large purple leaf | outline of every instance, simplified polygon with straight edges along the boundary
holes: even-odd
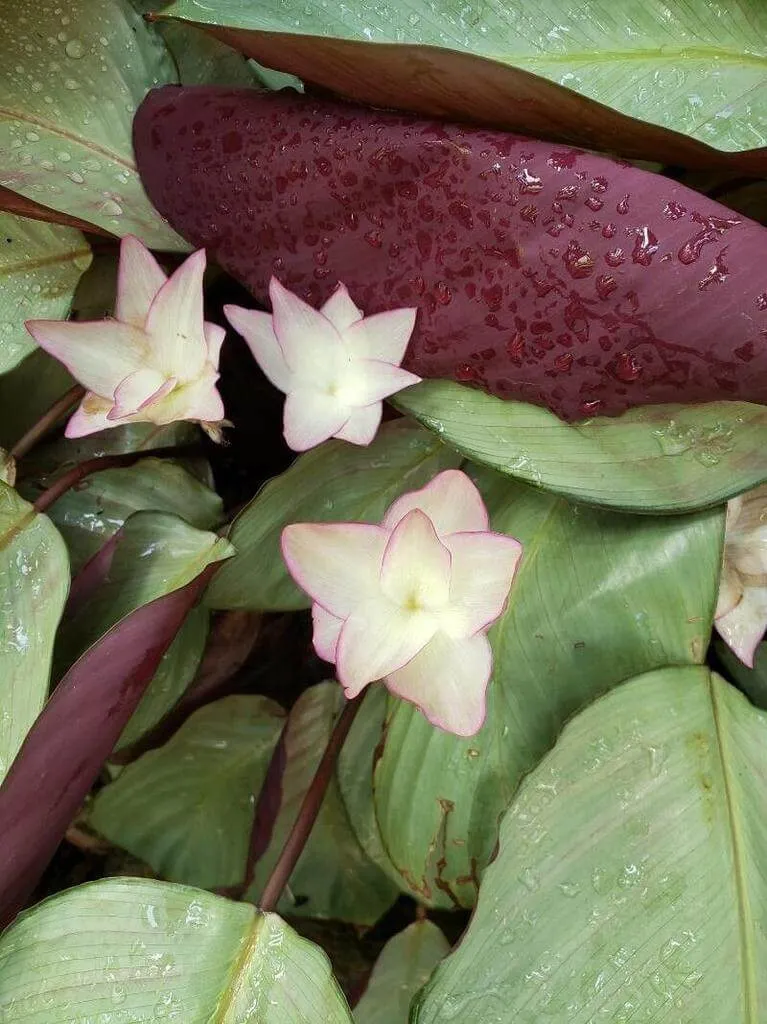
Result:
[[[568,419],[619,412],[634,405],[728,399],[767,402],[767,229],[672,181],[602,157],[517,136],[300,97],[291,93],[263,94],[226,88],[166,88],[149,93],[134,122],[134,142],[143,183],[160,212],[193,244],[203,245],[263,303],[271,274],[315,304],[325,300],[340,279],[368,314],[398,305],[418,305],[419,317],[405,365],[422,375],[476,383],[498,395],[543,404]]]
[[[0,789],[0,819],[4,836],[0,848],[0,927],[6,925],[24,905],[70,823],[83,802],[104,763],[154,675],[160,661],[215,569],[211,565],[189,584],[137,609],[111,629],[73,665],[30,730]]]

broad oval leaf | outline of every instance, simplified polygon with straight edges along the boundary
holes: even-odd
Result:
[[[366,926],[374,924],[397,898],[397,888],[365,853],[353,831],[335,777],[323,799],[319,815],[277,908],[284,915],[329,918]],[[330,737],[335,720],[345,702],[340,686],[333,681],[311,687],[303,693],[290,712],[282,742],[284,765],[279,784],[280,806],[272,830],[269,845],[256,863],[252,884],[245,897],[257,902],[283,848]]]
[[[116,780],[98,792],[89,815],[92,826],[108,839],[150,865],[160,877],[208,889],[234,887],[244,882],[255,803],[284,723],[284,710],[272,700],[261,696],[234,695],[208,705],[193,713],[165,745],[149,752],[123,769]]]
[[[363,787],[345,750],[339,777],[349,812],[362,843],[401,886],[427,904],[440,907],[471,906],[497,841],[497,824],[523,777],[551,747],[564,723],[594,698],[637,674],[670,664],[696,664],[705,658],[718,589],[724,516],[722,509],[685,516],[661,518],[637,517],[578,506],[484,470],[476,475],[489,509],[493,528],[519,538],[524,553],[506,611],[490,633],[494,656],[494,675],[489,687],[487,720],[478,735],[464,740],[435,729],[411,706],[389,696],[389,715],[378,741],[372,775],[373,799],[378,836],[371,829]],[[380,722],[380,710],[372,707],[373,727]],[[379,837],[387,859],[380,858]],[[357,718],[366,719],[364,703]]]
[[[159,1021],[176,1019],[186,1024],[256,1024],[351,1024],[351,1017],[322,950],[300,937],[275,914],[261,914],[248,904],[229,901],[196,889],[149,880],[128,878],[103,880],[69,890],[50,899],[25,914],[0,940],[0,1015],[5,1024],[46,1024],[86,1013],[90,1019]]]
[[[572,499],[628,511],[674,513],[714,506],[767,480],[767,407],[743,403],[722,402],[691,406],[649,406],[631,410],[616,418],[602,417],[570,425],[548,411],[525,403],[501,400],[477,390],[444,381],[428,381],[397,395],[396,405],[438,434],[439,438],[473,460],[521,480]]]
[[[613,414],[636,405],[730,400],[767,401],[767,229],[664,177],[591,154],[502,133],[409,117],[282,92],[182,88],[154,90],[140,107],[134,128],[137,158],[144,183],[156,206],[187,239],[203,246],[264,304],[272,274],[316,306],[342,281],[365,313],[415,305],[419,313],[404,365],[421,376],[472,382],[498,395],[548,406],[566,419]]]
[[[36,347],[23,322],[30,318],[63,319],[67,317],[77,283],[91,262],[91,249],[82,233],[72,228],[35,221],[0,212],[0,374],[13,368]]]
[[[450,946],[441,930],[429,920],[420,920],[410,925],[387,942],[375,964],[365,992],[353,1010],[354,1024],[408,1024],[411,1000],[428,980],[434,968],[450,952]]]
[[[462,460],[432,435],[412,423],[400,420],[385,424],[369,447],[359,447],[333,440],[299,457],[287,471],[268,483],[236,519],[229,536],[237,554],[230,564],[222,569],[208,591],[206,601],[212,608],[241,608],[288,610],[309,607],[310,601],[289,577],[278,545],[283,527],[292,522],[354,521],[379,522],[392,501],[404,491],[418,489],[443,469],[457,466]]]
[[[116,234],[135,233],[152,247],[179,250],[187,246],[160,217],[145,195],[135,167],[131,145],[131,122],[136,109],[150,87],[176,81],[174,67],[161,41],[126,0],[70,0],[64,5],[55,0],[20,0],[5,11],[0,52],[4,68],[2,112],[0,119],[0,183],[28,198]]]
[[[75,382],[64,366],[41,349],[36,348],[12,370],[0,376],[0,407],[3,411],[0,421],[0,446],[10,449]]]
[[[245,0],[178,0],[163,14],[198,23],[255,58],[341,94],[381,107],[398,107],[422,113],[468,120],[538,135],[556,136],[585,145],[668,162],[716,163],[716,156],[676,134],[680,133],[723,151],[759,150],[767,145],[767,86],[764,75],[767,12],[759,0],[737,0],[728,7],[725,21],[710,0],[690,5],[678,0],[654,0],[612,16],[599,0],[588,0],[578,5],[550,2],[533,6],[514,0],[496,6],[473,1],[460,5],[448,0],[414,0],[406,6],[385,4],[308,6],[297,0],[271,0],[255,5]],[[765,155],[754,153],[747,166]]]
[[[39,514],[9,486],[0,482],[0,652],[0,782],[4,777],[27,733],[43,707],[48,691],[54,639],[69,588],[69,566],[64,543],[49,519]]]
[[[482,1024],[538,1024],[542,1020],[584,1024],[597,1020],[625,1021],[644,1019],[659,1024],[706,1020],[710,1024],[751,1024],[765,1017],[767,981],[762,970],[767,930],[764,861],[767,854],[763,779],[767,770],[767,718],[739,693],[704,667],[668,668],[631,681],[588,708],[567,726],[557,746],[525,780],[501,827],[499,854],[486,873],[474,917],[457,950],[438,968],[412,1016],[414,1024],[466,1020]]]

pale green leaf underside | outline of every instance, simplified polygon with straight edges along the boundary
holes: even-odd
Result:
[[[248,904],[232,902],[195,889],[146,879],[109,879],[72,889],[46,901],[21,917],[0,939],[0,1019],[6,1024],[68,1024],[73,1020],[128,1022],[178,1021],[184,1024],[351,1024],[351,1017],[322,950],[300,937],[275,914],[262,915]]]
[[[335,778],[324,797],[318,818],[277,909],[282,914],[327,918],[371,927],[397,898],[397,888],[364,852],[352,828]],[[256,864],[253,882],[246,898],[257,901],[284,845],[331,734],[333,725],[345,701],[340,686],[334,682],[325,682],[308,689],[292,707],[284,738],[285,765],[281,781],[281,802],[268,847]]]
[[[480,877],[495,847],[498,821],[522,779],[552,745],[566,720],[601,694],[635,675],[671,664],[696,664],[705,658],[718,586],[724,516],[721,509],[677,517],[640,517],[574,505],[554,495],[534,490],[484,468],[475,474],[491,514],[491,527],[519,538],[524,553],[505,613],[489,633],[494,653],[494,674],[489,687],[487,721],[477,736],[464,740],[433,728],[412,706],[389,696],[389,718],[377,752],[373,778],[375,830],[368,813],[371,770],[361,764],[359,751],[342,753],[339,778],[352,821],[364,846],[406,891],[435,907],[472,906]],[[369,717],[373,729],[380,721],[380,706],[365,703],[357,719],[361,730]],[[375,749],[380,737],[372,735],[365,741]]]
[[[556,747],[525,780],[501,825],[499,856],[487,870],[475,915],[458,949],[439,967],[413,1015],[414,1024],[470,1020],[474,1024],[522,1024],[650,1021],[654,1024],[757,1024],[767,1013],[767,976],[763,969],[767,948],[767,836],[764,780],[767,769],[767,719],[737,691],[703,667],[666,669],[631,681],[588,708],[568,725]]]
[[[91,250],[82,232],[72,228],[35,221],[0,212],[0,374],[11,369],[36,347],[24,324],[27,319],[65,319],[68,315],[74,292],[81,275],[91,264]]]
[[[273,701],[261,696],[234,695],[207,705],[193,714],[164,746],[149,752],[125,768],[116,780],[98,792],[89,819],[94,828],[115,844],[149,864],[162,878],[210,889],[236,886],[244,881],[249,841],[256,801],[284,721],[284,711]]]
[[[0,482],[0,781],[4,777],[24,738],[43,706],[48,690],[54,638],[69,588],[69,567],[64,543],[49,520],[38,514],[6,484]]]
[[[0,184],[44,205],[79,218],[118,235],[134,232],[152,247],[179,250],[189,246],[164,222],[146,197],[133,160],[131,133],[134,112],[151,87],[176,81],[174,67],[159,37],[146,25],[126,0],[19,0],[5,7],[0,52],[3,69],[3,88],[0,100]]]
[[[295,33],[373,42],[425,44],[470,52],[537,74],[638,119],[682,132],[723,151],[749,150],[767,145],[767,6],[760,0],[695,0],[633,0],[615,5],[602,0],[543,0],[532,5],[521,0],[415,0],[395,5],[379,0],[350,4],[308,5],[301,0],[177,0],[166,13],[197,22],[253,30]]]
[[[410,1004],[413,997],[428,980],[434,968],[449,952],[450,946],[440,929],[429,920],[421,920],[410,925],[387,942],[377,960],[365,991],[353,1013],[355,1024],[408,1024]]]
[[[414,417],[469,458],[532,484],[576,500],[628,511],[673,513],[714,506],[767,480],[767,460],[763,457],[767,439],[767,407],[741,402],[718,402],[699,405],[665,405],[637,407],[615,418],[604,417],[568,425],[546,409],[516,401],[507,401],[449,381],[428,381],[402,392],[396,399],[397,406]]]
[[[281,531],[288,523],[340,521],[379,522],[392,501],[404,491],[420,488],[441,470],[457,466],[461,458],[417,425],[400,420],[384,424],[371,446],[357,447],[338,440],[329,442],[298,458],[288,471],[268,483],[237,518],[229,535],[237,553],[229,565],[222,567],[206,593],[206,601],[212,608],[244,608],[271,610],[290,610],[308,607],[311,602],[289,577],[279,547]]]

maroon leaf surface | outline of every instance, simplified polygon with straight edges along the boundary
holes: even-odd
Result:
[[[264,303],[271,274],[315,304],[326,299],[340,279],[368,314],[399,305],[417,305],[420,313],[405,365],[420,375],[475,383],[501,396],[546,405],[567,419],[619,412],[633,405],[730,399],[767,402],[767,229],[668,179],[581,151],[506,134],[306,98],[288,91],[272,94],[216,88],[165,88],[151,92],[135,117],[134,140],[140,172],[151,199],[172,225],[195,245],[202,245]]]
[[[26,738],[0,789],[0,815],[3,837],[0,847],[0,928],[8,924],[25,903],[94,782],[102,766],[150,682],[161,659],[215,569],[212,565],[186,586],[136,610],[111,629],[78,660],[62,680]]]

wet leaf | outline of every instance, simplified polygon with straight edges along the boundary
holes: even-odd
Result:
[[[162,14],[205,25],[212,33],[259,60],[348,97],[380,107],[397,107],[425,114],[478,122],[537,136],[554,137],[579,144],[672,163],[717,161],[707,146],[730,153],[767,147],[767,123],[764,112],[767,90],[763,74],[767,13],[759,0],[739,0],[728,8],[726,23],[712,0],[689,4],[659,0],[608,11],[600,0],[577,4],[548,3],[535,6],[512,0],[501,5],[415,0],[404,7],[385,4],[308,6],[298,0],[253,4],[245,0],[178,0]],[[765,154],[749,153],[751,167]]]
[[[91,261],[90,248],[83,234],[72,228],[29,220],[0,212],[0,373],[4,373],[16,366],[36,347],[24,324],[29,318],[63,319],[67,317],[77,283]]]
[[[567,420],[615,414],[638,405],[736,400],[767,403],[767,229],[669,178],[588,153],[511,135],[298,96],[288,89],[277,93],[210,89],[157,89],[136,114],[135,141],[141,176],[155,204],[184,236],[203,246],[263,304],[272,274],[316,307],[328,298],[340,280],[367,315],[400,306],[417,306],[419,316],[403,365],[420,376],[468,382],[500,396],[546,406]]]
[[[762,1018],[766,987],[759,968],[764,941],[764,795],[759,781],[767,770],[767,720],[738,691],[702,667],[668,668],[635,679],[604,697],[568,724],[555,748],[523,783],[502,823],[498,856],[487,871],[472,922],[455,952],[439,966],[412,1014],[414,1024],[462,1020],[485,1024],[501,1020],[532,1024],[546,1018],[583,1024],[593,1020],[645,1019],[662,1024],[703,1019],[712,1024],[747,1024]]]
[[[237,553],[230,566],[224,567],[207,594],[206,601],[212,608],[293,609],[309,607],[310,601],[291,579],[282,559],[279,543],[282,528],[290,522],[355,521],[379,522],[392,501],[404,491],[421,487],[440,471],[459,464],[461,459],[420,427],[398,420],[384,425],[371,445],[365,449],[339,441],[331,441],[298,458],[289,470],[267,484],[236,519],[229,535]]]
[[[54,639],[69,588],[69,567],[64,543],[49,519],[34,512],[33,508],[5,483],[0,483],[0,658],[0,781],[4,778],[26,735],[42,708],[47,697]]]
[[[103,880],[62,893],[26,913],[0,940],[0,1007],[8,1024],[49,1024],[85,1007],[90,1015],[152,1020],[177,1019],[185,1024],[207,1024],[214,1019],[226,1024],[248,1020],[265,1024],[351,1024],[351,1018],[322,949],[301,938],[274,914],[263,915],[247,904],[231,902],[199,890],[150,880],[128,878]]]
[[[502,400],[450,382],[430,381],[401,393],[395,400],[397,406],[436,432],[440,439],[476,461],[534,485],[580,501],[636,512],[681,512],[716,505],[767,480],[767,460],[763,457],[767,439],[767,407],[726,401],[692,406],[649,406],[629,411],[617,418],[602,417],[569,426],[547,411],[524,403]]]
[[[224,698],[195,712],[163,747],[147,753],[122,771],[117,779],[98,793],[89,816],[90,824],[108,839],[150,865],[161,878],[210,889],[236,886],[244,881],[255,802],[284,722],[284,710],[269,698],[237,695]]]
[[[337,783],[333,780],[323,801],[320,813],[277,909],[285,915],[328,918],[370,926],[378,920],[397,897],[397,888],[366,855],[353,832]],[[269,846],[256,864],[253,883],[245,897],[257,902],[283,848],[330,737],[335,720],[345,701],[340,686],[334,682],[325,682],[306,690],[291,710],[283,739],[285,763],[281,778],[281,799],[279,813],[274,823]]]
[[[20,0],[5,12],[0,50],[4,66],[3,115],[0,124],[0,184],[30,199],[118,235],[133,232],[155,248],[182,250],[187,246],[157,214],[143,191],[134,163],[131,142],[131,122],[136,109],[149,88],[175,80],[175,70],[160,40],[125,0],[71,0],[65,5],[55,0]]]

